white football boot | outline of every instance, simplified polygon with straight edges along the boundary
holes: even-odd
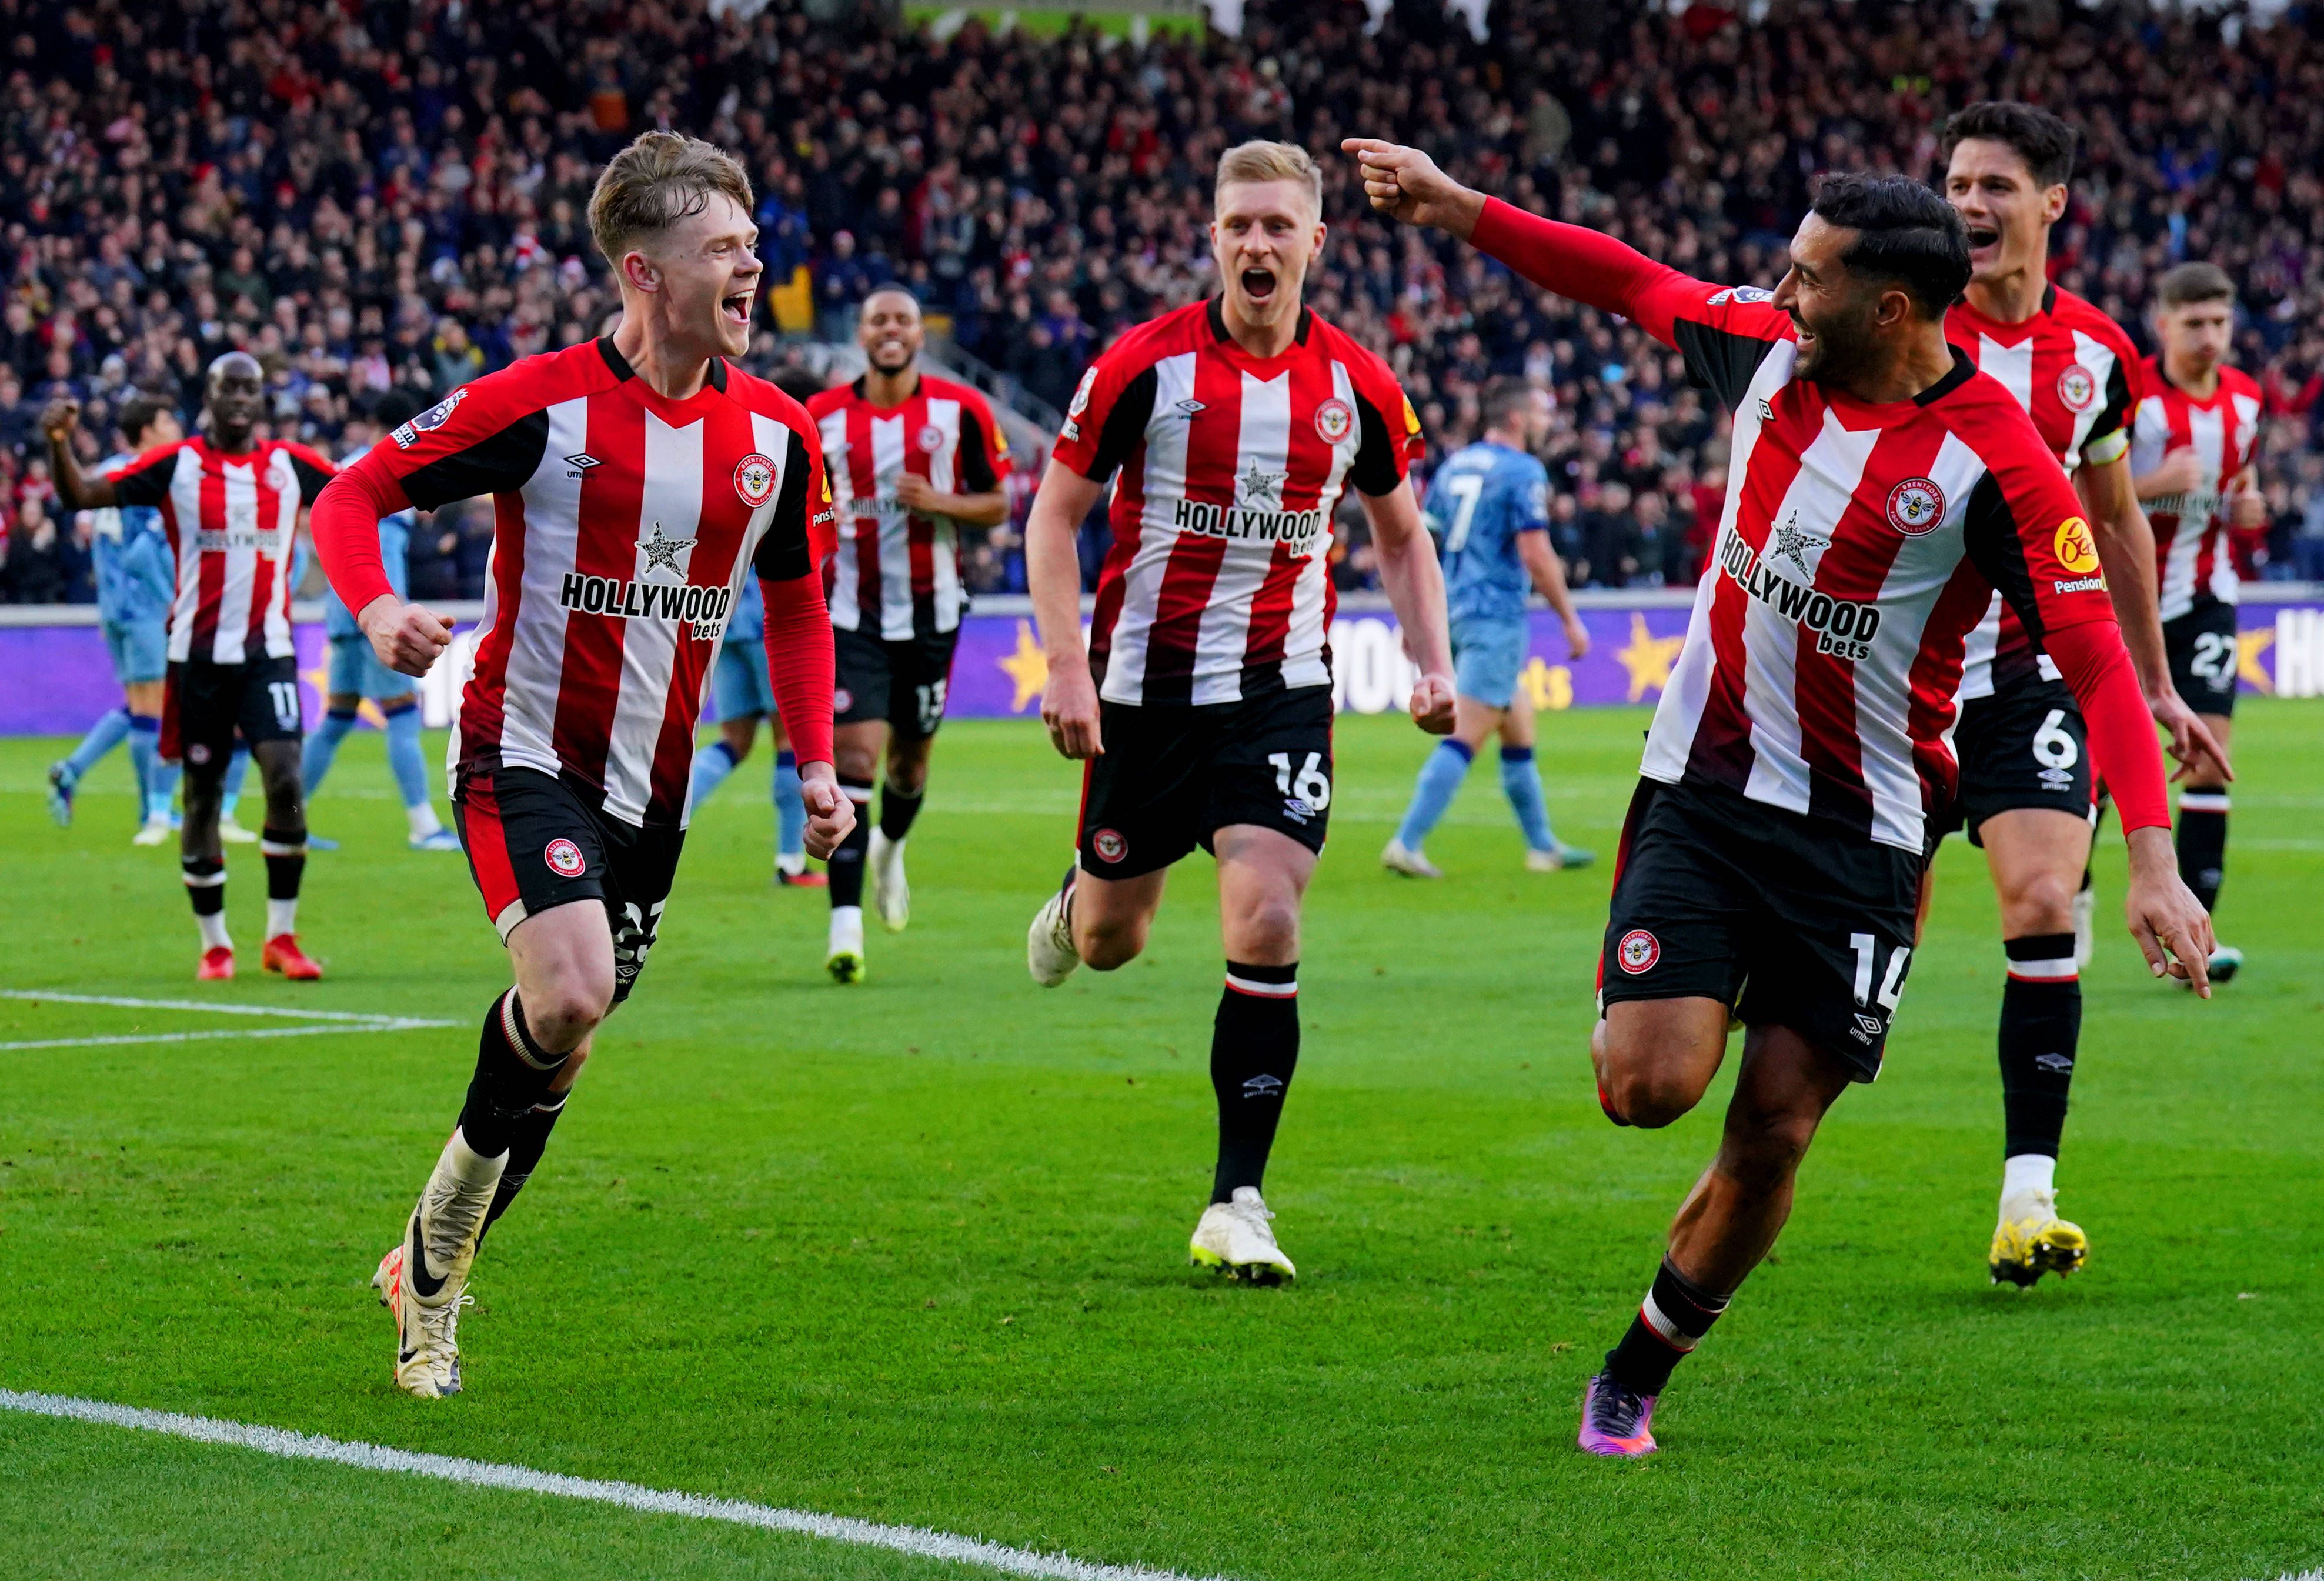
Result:
[[[901,932],[908,925],[909,911],[909,891],[903,861],[905,840],[890,841],[876,827],[870,837],[867,866],[873,904],[888,931]]]
[[[862,913],[861,906],[835,906],[831,910],[825,966],[834,982],[844,985],[861,982],[866,975]]]
[[[1032,979],[1042,987],[1056,987],[1082,963],[1073,937],[1069,908],[1072,885],[1070,874],[1067,882],[1047,901],[1031,922],[1028,935],[1028,967]]]
[[[1190,1261],[1200,1266],[1220,1269],[1258,1285],[1272,1285],[1297,1276],[1294,1264],[1278,1246],[1269,1223],[1275,1216],[1256,1188],[1237,1187],[1229,1203],[1208,1205],[1198,1222],[1190,1242]]]
[[[398,1388],[419,1398],[438,1398],[460,1389],[456,1326],[484,1217],[499,1182],[507,1154],[486,1160],[475,1153],[456,1129],[447,1143],[413,1211],[393,1266],[383,1257],[373,1282],[397,1319],[398,1348],[393,1377]]]
[[[1427,879],[1441,879],[1443,874],[1421,851],[1406,847],[1397,838],[1392,837],[1382,851],[1380,858],[1382,865],[1391,871],[1408,876]]]

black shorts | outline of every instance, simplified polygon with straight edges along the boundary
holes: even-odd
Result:
[[[572,901],[595,901],[603,904],[613,940],[616,1004],[629,996],[655,939],[682,848],[684,830],[674,827],[638,827],[610,817],[601,811],[602,796],[585,785],[533,769],[502,766],[470,769],[462,774],[453,794],[455,822],[488,915],[503,940],[524,918]]]
[[[1319,854],[1324,846],[1333,787],[1332,694],[1329,687],[1307,687],[1227,704],[1140,706],[1101,702],[1102,754],[1087,763],[1078,842],[1081,870],[1103,879],[1129,878],[1167,867],[1199,846],[1209,851],[1219,827],[1249,825],[1277,829]]]
[[[2208,597],[2163,625],[2167,657],[2175,689],[2185,702],[2199,714],[2232,717],[2236,693],[2239,660],[2236,606]]]
[[[170,662],[166,671],[163,717],[158,751],[166,761],[181,762],[197,772],[226,765],[237,736],[254,747],[266,741],[298,740],[302,736],[302,703],[295,658],[288,655],[226,665],[200,660]]]
[[[958,639],[957,628],[949,632],[936,632],[892,641],[846,629],[834,631],[835,675],[834,710],[835,726],[885,721],[898,737],[918,740],[935,735],[945,714],[950,672]]]
[[[2093,810],[2093,769],[2083,717],[2069,689],[2035,672],[1987,697],[1964,703],[1953,738],[1960,770],[1960,794],[1946,827],[1966,827],[1970,843],[1982,846],[1979,828],[1986,818],[2005,811],[2024,809],[2056,809],[2088,818]]]
[[[1909,971],[1924,855],[1871,842],[1720,787],[1640,781],[1626,823],[1600,967],[1600,1003],[1699,996],[1726,1003],[1747,1024],[1787,1026],[1847,1064],[1858,1081],[1877,1077],[1892,1017]]]

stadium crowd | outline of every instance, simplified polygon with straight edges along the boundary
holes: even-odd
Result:
[[[1816,171],[1888,167],[1933,178],[1947,111],[1978,97],[2024,97],[2064,114],[2086,143],[2053,267],[2135,331],[2153,275],[2185,257],[2219,262],[2244,289],[2238,358],[2264,379],[2271,420],[2261,458],[2273,520],[2241,547],[2246,575],[2324,575],[2324,6],[2255,18],[2027,0],[1984,19],[1960,5],[1778,0],[1759,23],[1703,4],[1675,13],[1590,0],[1506,0],[1483,42],[1430,0],[1404,0],[1375,32],[1360,3],[1252,4],[1241,38],[1157,34],[1143,45],[1078,28],[1060,37],[902,26],[876,7],[803,10],[798,0],[0,0],[0,34],[12,40],[0,93],[0,486],[6,501],[0,596],[42,603],[90,598],[85,523],[61,519],[38,439],[37,415],[60,393],[83,399],[88,457],[112,450],[111,416],[133,389],[174,393],[190,416],[207,361],[230,346],[255,352],[271,375],[277,429],[326,448],[393,384],[432,398],[513,358],[597,334],[616,304],[583,221],[596,162],[649,125],[696,131],[743,154],[757,183],[770,291],[754,365],[799,358],[807,339],[845,339],[855,305],[875,282],[905,280],[950,324],[956,346],[1049,409],[1065,405],[1085,362],[1124,326],[1208,291],[1210,169],[1222,148],[1251,135],[1289,136],[1325,157],[1333,234],[1308,289],[1313,306],[1389,356],[1440,454],[1475,434],[1477,388],[1493,373],[1523,373],[1556,393],[1554,539],[1576,581],[1610,587],[1692,580],[1718,512],[1724,423],[1632,328],[1545,296],[1472,253],[1370,220],[1337,140],[1360,131],[1421,143],[1460,176],[1545,214],[1599,226],[1706,278],[1771,285]],[[414,596],[471,596],[480,588],[489,517],[452,508],[414,540]],[[1012,526],[973,551],[977,587],[1022,586]],[[1353,587],[1370,575],[1360,530],[1338,571]]]

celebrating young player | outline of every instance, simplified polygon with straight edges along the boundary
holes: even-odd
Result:
[[[106,711],[69,756],[51,766],[49,774],[51,812],[60,826],[70,826],[75,793],[80,780],[122,740],[128,740],[140,802],[135,845],[158,845],[167,837],[173,781],[165,781],[158,748],[167,661],[167,623],[177,580],[167,541],[159,530],[159,511],[150,506],[113,506],[95,512],[91,537],[100,626],[126,705]],[[118,424],[129,448],[100,463],[100,473],[124,466],[143,451],[178,442],[183,436],[174,409],[161,397],[136,393],[122,405]]]
[[[1730,1012],[1748,1029],[1719,1153],[1678,1210],[1665,1258],[1635,1320],[1585,1391],[1579,1443],[1598,1455],[1649,1454],[1655,1400],[1771,1245],[1789,1214],[1796,1170],[1823,1114],[1849,1083],[1874,1078],[1908,972],[1923,874],[1958,772],[1947,741],[1966,642],[1997,586],[2057,663],[2088,718],[2090,744],[2117,800],[2129,847],[2128,924],[2153,967],[2204,985],[2209,924],[2174,869],[2162,756],[2116,624],[2081,503],[2016,400],[1945,341],[1944,311],[1970,277],[1961,218],[1929,189],[1902,177],[1830,177],[1791,244],[1791,267],[1774,293],[1693,281],[1594,231],[1541,219],[1457,185],[1416,150],[1353,140],[1376,208],[1466,239],[1546,288],[1625,318],[1674,350],[1734,414],[1732,476],[1712,561],[1650,735],[1623,841],[1600,970],[1602,1017],[1591,1039],[1602,1105],[1615,1123],[1661,1127],[1694,1107],[1723,1059]]]
[[[382,663],[346,605],[335,592],[326,592],[325,622],[331,653],[325,718],[304,740],[300,774],[309,800],[328,773],[341,743],[355,726],[363,701],[373,700],[384,720],[387,758],[407,815],[409,846],[416,851],[459,850],[457,837],[442,826],[430,792],[420,738],[420,698],[411,680]],[[396,597],[403,598],[408,589],[408,547],[418,513],[407,509],[383,516],[378,523],[383,565]],[[419,403],[400,388],[383,395],[370,420],[377,437],[351,449],[340,462],[349,467],[418,412]],[[309,846],[321,850],[337,849],[337,843],[310,836]]]
[[[819,428],[835,493],[838,545],[828,584],[837,671],[835,746],[841,788],[860,808],[868,808],[884,748],[885,777],[876,829],[865,817],[830,862],[828,972],[842,985],[860,981],[865,970],[862,899],[868,867],[874,905],[890,931],[907,926],[909,902],[904,864],[905,840],[922,806],[933,740],[941,723],[966,594],[961,574],[960,526],[990,527],[1006,518],[1006,443],[982,394],[967,386],[927,376],[916,365],[926,337],[918,300],[900,286],[875,290],[861,306],[857,332],[868,368],[853,384],[821,392],[807,403]]]
[[[1320,175],[1306,152],[1289,144],[1253,141],[1225,152],[1217,171],[1212,236],[1221,296],[1165,315],[1123,336],[1084,376],[1027,524],[1028,575],[1048,666],[1042,716],[1059,753],[1086,764],[1076,864],[1028,929],[1028,966],[1037,983],[1055,986],[1081,964],[1111,971],[1141,952],[1170,867],[1199,844],[1216,856],[1226,967],[1210,1058],[1220,1125],[1213,1188],[1190,1244],[1194,1261],[1268,1283],[1296,1272],[1272,1233],[1261,1180],[1300,1047],[1296,975],[1302,899],[1324,840],[1333,790],[1330,551],[1334,508],[1351,484],[1372,529],[1382,579],[1419,672],[1410,710],[1425,730],[1446,735],[1455,717],[1441,575],[1406,475],[1419,422],[1383,363],[1301,305],[1304,274],[1323,238]],[[1090,648],[1083,648],[1075,532],[1117,472]]]
[[[2254,379],[2225,362],[2234,341],[2236,294],[2232,280],[2217,265],[2198,262],[2178,265],[2159,280],[2153,321],[2162,353],[2145,361],[2144,395],[2135,418],[2130,463],[2156,539],[2160,610],[2172,680],[2195,704],[2212,735],[2225,747],[2230,738],[2240,660],[2236,613],[2239,581],[2228,541],[2229,528],[2260,528],[2267,518],[2255,464],[2263,393]],[[2223,874],[2229,800],[2227,775],[2214,765],[2200,767],[2181,785],[2177,842],[2181,874],[2209,912],[2215,912]],[[2209,965],[2212,981],[2231,980],[2244,962],[2240,949],[2216,945]]]
[[[1389,870],[1421,878],[1443,876],[1425,855],[1424,841],[1449,806],[1487,735],[1499,732],[1501,784],[1527,844],[1527,869],[1540,873],[1587,866],[1594,854],[1557,841],[1552,831],[1535,755],[1534,707],[1518,678],[1528,651],[1527,584],[1537,589],[1563,620],[1567,648],[1576,660],[1587,653],[1590,641],[1566,588],[1562,564],[1548,541],[1547,471],[1534,452],[1548,431],[1553,409],[1547,393],[1517,377],[1489,382],[1480,399],[1484,438],[1444,460],[1429,483],[1425,518],[1442,548],[1456,690],[1456,724],[1452,735],[1438,744],[1420,771],[1412,802],[1380,857]]]
[[[2047,1271],[2064,1276],[2082,1265],[2089,1244],[2083,1229],[2057,1216],[2054,1177],[2082,1022],[2079,970],[2089,953],[2093,777],[2083,717],[2055,661],[1998,593],[1969,641],[1954,741],[1961,781],[1954,818],[1984,849],[1998,899],[2007,969],[1997,1034],[2006,1129],[2003,1183],[1987,1264],[1992,1281],[2032,1285]],[[2101,570],[2143,690],[2181,757],[2224,775],[2215,742],[2174,690],[2156,610],[2152,536],[2136,498],[2127,454],[2141,374],[2128,337],[2097,308],[2047,281],[2048,235],[2067,205],[2074,134],[2056,116],[2021,103],[1971,104],[1950,119],[1946,195],[1968,229],[1972,278],[1947,319],[1947,336],[2016,398],[2084,499]]]
[[[773,689],[799,752],[809,850],[821,856],[846,833],[852,814],[830,768],[831,637],[809,547],[810,518],[829,509],[813,426],[794,400],[725,362],[746,349],[760,264],[747,178],[733,158],[698,139],[650,131],[606,164],[588,206],[593,236],[618,277],[623,313],[613,334],[484,376],[396,430],[329,488],[314,513],[314,536],[326,569],[384,663],[422,674],[449,641],[438,617],[396,596],[379,562],[377,522],[396,511],[493,494],[495,536],[484,627],[456,742],[455,818],[488,916],[506,946],[516,982],[484,1013],[476,1067],[456,1126],[374,1284],[398,1320],[397,1386],[429,1399],[461,1388],[456,1323],[479,1240],[532,1173],[603,1018],[632,992],[653,945],[682,845],[692,742],[705,678],[748,568],[761,577]]]
[[[235,961],[225,919],[225,868],[219,828],[226,772],[239,735],[259,764],[268,809],[260,841],[269,880],[263,967],[299,980],[323,975],[296,939],[296,910],[307,850],[300,768],[302,711],[290,619],[289,578],[299,509],[313,501],[336,468],[306,446],[255,437],[265,399],[263,370],[254,357],[235,350],[213,360],[206,379],[207,433],[146,451],[108,475],[85,476],[69,442],[79,407],[69,399],[51,408],[43,421],[60,495],[76,508],[157,506],[176,567],[159,754],[185,765],[185,809],[180,833],[181,871],[205,948],[196,975],[204,981],[232,978]]]

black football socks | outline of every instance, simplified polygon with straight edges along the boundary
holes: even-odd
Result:
[[[1732,1298],[1705,1291],[1680,1274],[1665,1256],[1637,1313],[1618,1345],[1606,1354],[1605,1372],[1618,1385],[1643,1396],[1657,1396],[1666,1385],[1674,1368],[1705,1336]]]
[[[925,787],[908,793],[899,789],[891,778],[883,782],[881,789],[879,825],[881,834],[890,842],[900,842],[906,838],[924,803]]]
[[[2176,841],[2180,876],[2209,913],[2214,911],[2222,881],[2230,796],[2225,790],[2189,790],[2181,792]]]
[[[1227,1203],[1238,1187],[1260,1188],[1287,1090],[1297,1063],[1300,1041],[1296,965],[1259,966],[1229,961],[1214,1028],[1211,1069],[1219,1114],[1219,1149],[1212,1202]]]
[[[833,909],[861,908],[870,835],[869,809],[873,790],[869,784],[841,783],[840,790],[853,803],[856,821],[846,837],[827,859],[829,902]]]
[[[1999,1022],[1998,1051],[2004,1097],[2006,1158],[2035,1154],[2055,1158],[2059,1151],[2078,1047],[2082,1003],[2071,933],[2024,937],[2004,942],[2009,966]]]

